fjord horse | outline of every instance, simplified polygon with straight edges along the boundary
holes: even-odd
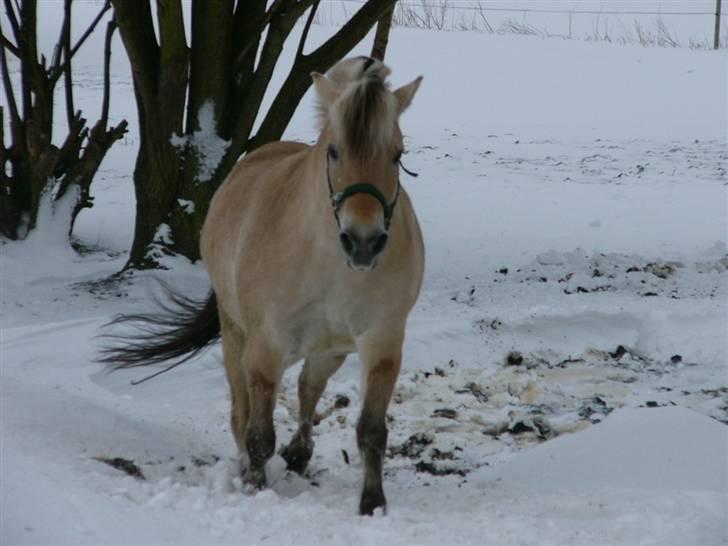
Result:
[[[391,92],[386,79],[390,70],[379,61],[361,56],[338,63],[327,75],[312,74],[317,95],[321,134],[315,146],[291,142],[275,142],[259,148],[239,161],[212,199],[201,236],[201,251],[214,291],[202,305],[174,296],[175,314],[122,317],[143,322],[147,333],[126,345],[108,349],[103,359],[118,367],[133,367],[174,359],[183,360],[203,349],[221,334],[225,368],[232,399],[231,426],[240,454],[244,482],[260,488],[266,485],[265,463],[274,453],[276,442],[273,414],[283,370],[304,358],[298,385],[300,405],[299,428],[282,454],[291,470],[302,473],[313,453],[312,428],[315,408],[331,375],[340,367],[348,353],[357,352],[362,364],[362,403],[356,438],[366,468],[359,512],[366,515],[386,505],[381,479],[387,438],[385,415],[401,365],[406,319],[420,292],[424,266],[424,248],[421,233],[410,199],[398,180],[403,140],[397,119],[410,104],[422,78]]]

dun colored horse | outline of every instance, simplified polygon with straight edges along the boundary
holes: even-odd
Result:
[[[385,415],[401,365],[406,319],[419,294],[424,269],[424,248],[420,230],[410,199],[398,180],[403,140],[397,119],[410,104],[422,78],[391,92],[386,79],[390,70],[379,61],[361,56],[340,62],[326,75],[312,74],[319,101],[320,137],[314,146],[291,142],[275,142],[262,147],[240,160],[213,197],[201,236],[201,252],[214,290],[207,301],[200,304],[172,294],[173,304],[157,315],[121,316],[119,320],[141,321],[144,334],[107,349],[103,359],[118,368],[147,365],[172,360],[181,363],[222,336],[224,364],[232,396],[232,430],[241,455],[244,482],[260,488],[266,485],[265,465],[277,446],[272,415],[283,370],[304,358],[298,385],[300,405],[299,428],[282,454],[291,470],[302,473],[313,453],[312,426],[315,408],[331,375],[341,366],[347,354],[357,351],[362,365],[362,403],[356,438],[366,468],[359,512],[366,515],[386,505],[381,479],[387,438]]]

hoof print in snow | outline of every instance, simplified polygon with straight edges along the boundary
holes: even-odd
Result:
[[[582,402],[582,404],[578,412],[579,417],[590,420],[593,423],[599,422],[615,408],[609,406],[604,399],[597,395]]]
[[[671,274],[675,272],[676,266],[672,264],[668,263],[648,263],[643,270],[646,272],[651,273],[659,278],[664,279],[668,278]]]
[[[490,330],[497,330],[504,325],[498,318],[490,320],[484,319],[477,320],[475,323],[479,328],[481,332],[486,332]]]
[[[133,477],[142,480],[146,479],[141,470],[132,460],[126,459],[119,457],[110,458],[104,457],[94,457],[95,460],[104,463]]]
[[[430,456],[435,460],[454,460],[456,457],[454,451],[442,451],[437,448],[433,448],[430,452]]]
[[[350,404],[350,400],[348,396],[342,394],[338,394],[335,398],[333,405],[335,409],[340,409],[348,407]]]
[[[398,446],[394,446],[390,448],[389,453],[390,457],[399,456],[410,458],[415,458],[420,456],[424,452],[425,448],[433,443],[434,438],[430,433],[419,432],[412,435],[402,444]]]
[[[417,473],[427,473],[436,476],[457,475],[462,477],[467,476],[468,470],[456,468],[438,466],[431,462],[421,460],[414,466]]]
[[[220,461],[220,457],[214,455],[210,455],[212,456],[204,458],[198,457],[192,457],[192,464],[196,467],[207,467],[215,465],[216,463]]]
[[[516,435],[527,433],[535,433],[539,438],[544,440],[554,437],[555,434],[546,419],[542,416],[535,416],[531,417],[525,417],[512,422],[508,429],[511,434]]]
[[[627,351],[623,345],[619,345],[614,352],[609,352],[609,356],[613,359],[616,360],[620,360],[627,352]]]
[[[473,382],[469,382],[471,383],[466,384],[464,388],[455,391],[456,394],[463,394],[467,393],[471,394],[479,401],[484,403],[488,401],[488,396],[483,390],[481,386]]]
[[[521,353],[517,351],[511,351],[506,357],[506,365],[511,366],[518,366],[523,365],[524,359]]]
[[[450,419],[457,419],[458,414],[456,410],[449,408],[438,408],[433,411],[432,417],[436,417]]]
[[[434,375],[435,376],[441,377],[445,377],[446,375],[443,369],[439,368],[440,367],[435,367],[433,371],[434,372],[423,372],[424,377],[427,379]]]

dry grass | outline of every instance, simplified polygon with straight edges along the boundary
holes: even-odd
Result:
[[[393,26],[444,31],[472,31],[493,34],[509,34],[583,40],[649,47],[688,47],[694,49],[713,49],[713,40],[706,35],[701,38],[693,36],[686,43],[679,39],[676,31],[668,25],[662,16],[658,16],[649,25],[634,19],[632,28],[623,24],[618,18],[596,15],[593,19],[591,32],[582,35],[572,34],[571,25],[572,14],[565,11],[563,16],[568,19],[568,34],[555,34],[550,32],[548,28],[539,28],[528,21],[526,10],[520,18],[505,18],[496,23],[492,22],[494,12],[488,12],[487,3],[477,0],[460,5],[455,0],[406,0],[397,2],[393,19]],[[341,5],[347,14],[352,14],[358,4],[342,0]],[[720,48],[728,48],[728,28],[720,42]]]

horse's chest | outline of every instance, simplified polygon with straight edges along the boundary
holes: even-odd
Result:
[[[354,342],[349,324],[341,310],[332,307],[323,302],[319,302],[310,304],[288,317],[285,336],[286,352],[289,360],[297,360],[316,353],[346,354],[355,351]]]

